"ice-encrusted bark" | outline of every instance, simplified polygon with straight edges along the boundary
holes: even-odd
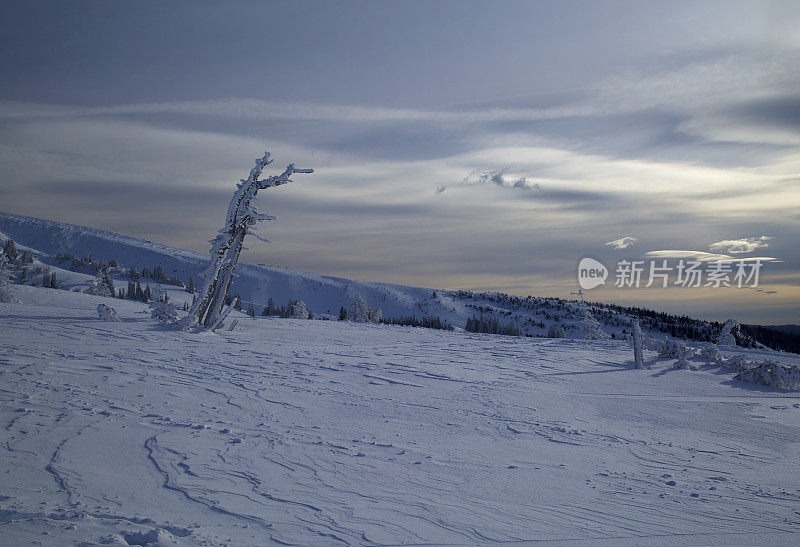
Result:
[[[259,190],[282,185],[292,181],[290,177],[296,173],[313,173],[313,169],[300,169],[291,164],[280,174],[259,181],[263,168],[272,163],[269,152],[265,152],[264,156],[257,159],[247,179],[242,179],[230,203],[224,228],[220,230],[211,247],[212,262],[206,273],[203,287],[190,310],[189,317],[198,324],[207,329],[213,329],[222,321],[229,310],[225,310],[225,300],[246,235],[252,232],[252,228],[258,221],[276,218],[262,214],[251,204]]]
[[[633,320],[633,339],[634,355],[635,369],[644,369],[643,356],[643,343],[640,323],[638,318]]]

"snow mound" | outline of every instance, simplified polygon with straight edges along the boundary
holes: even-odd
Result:
[[[753,367],[753,360],[748,359],[746,355],[741,354],[722,361],[722,364],[728,368],[737,371],[744,371],[748,370]]]
[[[766,361],[741,373],[733,378],[737,380],[754,383],[785,390],[796,391],[800,391],[800,367],[796,366],[787,366],[774,362]]]

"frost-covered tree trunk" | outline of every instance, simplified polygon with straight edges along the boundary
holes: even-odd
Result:
[[[19,303],[15,296],[13,286],[13,271],[4,251],[0,251],[0,302],[5,303]]]
[[[634,319],[633,326],[633,339],[634,355],[635,369],[644,369],[643,358],[643,345],[642,334],[639,319]]]
[[[259,181],[263,168],[272,163],[269,152],[265,152],[264,156],[257,159],[247,179],[242,179],[230,203],[224,228],[220,230],[218,236],[213,240],[211,249],[212,263],[205,275],[204,285],[190,311],[190,315],[196,323],[208,329],[213,329],[222,321],[229,311],[225,309],[225,298],[234,275],[235,268],[242,250],[245,236],[252,232],[252,228],[259,220],[273,220],[271,216],[260,214],[251,203],[259,190],[282,185],[291,182],[290,176],[296,173],[313,173],[313,169],[299,169],[290,163],[283,173]]]

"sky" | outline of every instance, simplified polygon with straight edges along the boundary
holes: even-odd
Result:
[[[558,2],[464,1],[441,2],[5,2],[0,19],[0,210],[107,229],[203,252],[221,225],[236,183],[247,176],[255,158],[271,150],[277,172],[291,162],[316,173],[295,176],[293,184],[260,192],[259,207],[278,219],[260,226],[270,245],[251,238],[245,261],[358,279],[449,289],[497,290],[520,295],[569,297],[578,287],[578,262],[586,256],[599,260],[610,272],[605,283],[586,292],[590,300],[642,306],[716,320],[731,318],[766,324],[800,323],[800,50],[800,2]],[[682,259],[752,265],[762,258],[758,287],[683,287],[670,278],[668,288],[616,286],[621,260],[643,262],[645,274],[653,261],[673,267]]]

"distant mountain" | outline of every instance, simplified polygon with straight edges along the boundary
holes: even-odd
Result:
[[[384,319],[417,318],[435,318],[463,329],[471,318],[483,316],[501,326],[514,326],[508,330],[530,336],[545,336],[553,324],[561,325],[569,338],[583,338],[581,307],[579,303],[558,298],[521,297],[499,293],[437,290],[383,283],[364,282],[267,266],[239,263],[230,292],[240,296],[245,306],[252,304],[258,315],[271,297],[277,306],[301,299],[316,317],[338,318],[340,307],[348,307],[360,294],[370,307],[381,308]],[[210,256],[104,230],[0,212],[0,236],[42,253],[41,262],[54,269],[60,278],[72,280],[65,287],[85,286],[100,262],[117,264],[116,282],[125,286],[124,269],[131,266],[152,271],[161,265],[167,277],[188,283],[190,276],[198,286]],[[606,333],[616,338],[628,338],[630,334],[630,317],[638,317],[644,330],[656,337],[668,336],[707,342],[715,340],[721,328],[719,323],[666,314],[642,308],[617,306],[612,304],[590,303],[592,312]],[[756,327],[744,329],[738,341],[741,346],[766,346],[800,353],[800,335],[773,327]],[[160,282],[152,278],[143,278],[141,282],[155,285]],[[78,263],[76,259],[91,254],[91,260]]]

